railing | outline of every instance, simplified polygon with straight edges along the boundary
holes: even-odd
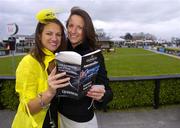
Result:
[[[128,77],[109,77],[110,82],[119,82],[126,81],[124,82],[129,81],[139,81],[154,80],[154,84],[155,86],[154,90],[153,105],[154,109],[158,109],[159,107],[159,100],[160,86],[160,82],[161,80],[170,79],[178,79],[180,78],[180,74],[176,74],[178,75],[168,75],[152,76],[144,76]],[[2,81],[5,80],[15,80],[15,76],[0,76],[0,85]],[[107,110],[106,106],[103,107],[104,111],[108,111]]]
[[[4,80],[15,80],[16,79],[15,76],[0,76],[0,82]]]

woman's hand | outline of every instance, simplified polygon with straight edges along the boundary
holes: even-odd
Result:
[[[87,96],[90,97],[97,101],[101,100],[104,95],[105,91],[104,85],[93,85],[87,93],[86,97]]]
[[[61,88],[66,86],[70,84],[69,83],[70,78],[68,77],[64,77],[66,74],[66,72],[56,74],[56,66],[52,71],[48,77],[48,82],[49,88],[47,89],[51,92],[50,93],[55,95],[56,93],[57,88]]]

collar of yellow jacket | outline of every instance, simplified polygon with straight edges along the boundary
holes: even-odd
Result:
[[[45,67],[45,69],[46,71],[49,65],[49,61],[50,62],[55,59],[55,54],[47,49],[45,48],[42,49],[43,51],[46,55],[44,61]]]

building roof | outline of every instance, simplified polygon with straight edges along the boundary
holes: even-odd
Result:
[[[114,37],[109,40],[114,41],[124,41],[126,40],[118,37]]]

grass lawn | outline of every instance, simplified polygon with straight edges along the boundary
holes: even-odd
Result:
[[[149,51],[143,49],[129,48],[117,48],[115,52],[105,53],[104,52],[106,66],[108,71],[108,76],[120,77],[133,76],[154,76],[161,75],[176,74],[180,74],[180,59],[178,59],[164,55],[159,54]],[[21,60],[22,56],[16,56],[13,61],[12,57],[0,58],[0,76],[10,75],[14,75],[16,67],[20,60]],[[13,64],[12,64],[14,61],[14,67]]]
[[[14,76],[15,75],[15,71],[18,64],[22,58],[24,56],[17,56],[11,57],[13,56],[10,56],[6,57],[0,58],[0,76]]]
[[[129,48],[119,48],[113,53],[114,52],[109,53],[105,53],[105,61],[108,72],[108,76],[118,76],[122,77],[129,76],[154,76],[161,75],[176,74],[180,74],[180,59],[178,59],[164,55],[159,54],[149,51],[143,49]]]

